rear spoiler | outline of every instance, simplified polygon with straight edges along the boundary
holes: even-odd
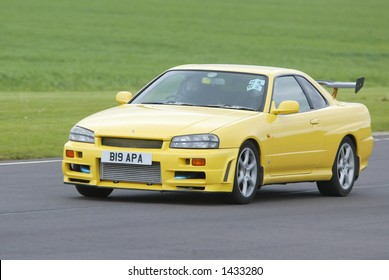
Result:
[[[332,97],[336,98],[338,88],[354,88],[356,93],[363,87],[365,78],[364,77],[360,77],[362,78],[358,78],[355,82],[341,82],[333,81],[319,80],[315,81],[317,82],[321,85],[323,85],[327,87],[332,87],[333,89]]]

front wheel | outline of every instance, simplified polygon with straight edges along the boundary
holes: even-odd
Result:
[[[113,189],[107,188],[101,188],[86,186],[80,185],[76,185],[76,188],[79,193],[84,196],[89,197],[94,197],[103,198],[107,197],[112,193]]]
[[[249,142],[245,142],[241,147],[239,151],[236,167],[235,174],[234,184],[232,194],[232,198],[235,203],[243,204],[247,204],[251,202],[255,196],[257,190],[260,184],[260,170],[259,157],[257,149],[253,143]]]
[[[356,163],[357,158],[354,144],[349,138],[345,138],[341,143],[338,150],[333,166],[332,171],[333,175],[330,181],[317,182],[317,186],[321,194],[327,196],[347,196],[351,191],[353,187],[356,177],[357,171],[357,161]]]

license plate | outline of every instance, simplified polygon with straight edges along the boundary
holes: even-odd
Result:
[[[102,162],[113,163],[128,164],[145,165],[151,165],[152,163],[152,154],[150,153],[145,153],[127,152],[107,151],[103,151],[102,154],[101,160]]]

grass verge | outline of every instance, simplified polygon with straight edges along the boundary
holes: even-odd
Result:
[[[30,92],[10,93],[0,92],[0,109],[1,113],[0,122],[0,129],[3,133],[0,139],[0,160],[9,159],[41,158],[62,156],[62,151],[63,145],[67,140],[69,132],[72,126],[81,119],[99,110],[116,105],[115,98],[115,93],[103,92]]]

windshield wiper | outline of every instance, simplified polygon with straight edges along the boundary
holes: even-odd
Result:
[[[243,110],[254,111],[258,111],[254,109],[249,107],[234,105],[225,105],[225,108],[232,109]]]
[[[175,102],[176,103],[172,103],[172,105],[176,105],[187,106],[197,106],[197,105],[189,103]]]
[[[168,101],[170,102],[144,102],[140,104],[149,105],[170,105],[189,106],[207,107],[210,108],[218,108],[233,109],[238,110],[257,111],[255,109],[243,106],[233,105],[229,105],[225,104],[215,105],[195,104],[180,102],[174,102]]]
[[[143,102],[139,104],[154,105],[159,105],[168,104],[165,102]]]
[[[228,105],[225,104],[221,105],[197,105],[202,107],[219,108],[232,109],[241,110],[256,111],[258,111],[252,108],[242,106],[234,105]]]
[[[189,103],[177,102],[173,102],[169,101],[171,102],[143,102],[139,104],[150,105],[173,105],[190,106],[197,106],[197,105]]]

